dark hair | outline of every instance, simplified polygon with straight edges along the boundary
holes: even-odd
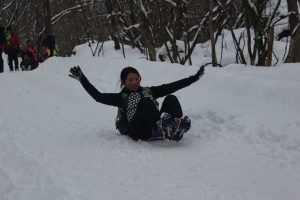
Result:
[[[140,78],[141,80],[141,77],[139,73],[135,68],[131,67],[125,67],[121,72],[120,77],[121,83],[121,87],[123,86],[126,79],[129,73],[133,73],[138,75]]]

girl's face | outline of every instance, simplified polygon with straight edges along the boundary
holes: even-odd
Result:
[[[128,90],[133,91],[137,91],[139,89],[141,80],[138,74],[134,73],[129,73],[126,78],[125,83],[124,81],[124,85]]]

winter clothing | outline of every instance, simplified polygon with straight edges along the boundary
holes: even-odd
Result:
[[[2,55],[2,47],[0,47],[0,72],[1,74],[4,70],[3,60]]]
[[[15,68],[15,70],[17,70],[19,69],[18,54],[20,50],[20,40],[17,34],[16,33],[9,30],[6,34],[7,43],[5,47],[5,52],[8,56],[8,64],[11,71],[12,71],[14,70],[13,65]],[[14,66],[13,64],[14,62]]]
[[[2,47],[3,48],[6,43],[6,41],[5,28],[1,26],[0,27],[0,47]]]
[[[34,57],[36,57],[37,53],[36,54],[36,50],[31,41],[32,40],[27,40],[26,43],[26,47],[25,51],[27,51],[31,52]]]
[[[2,53],[4,48],[6,44],[5,30],[4,27],[0,26],[0,72],[1,74],[4,70],[3,62]]]
[[[22,60],[20,64],[20,66],[23,71],[32,70],[36,68],[36,65],[34,56],[30,51],[26,51],[22,53]]]
[[[53,56],[57,56],[58,54],[58,47],[55,43],[55,47],[52,52],[48,47],[42,47],[41,54],[39,56],[39,62],[43,62],[50,57],[51,57],[51,51],[53,55]]]
[[[27,40],[26,45],[26,47],[23,53],[22,54],[22,61],[20,65],[20,66],[22,69],[23,70],[31,70],[35,69],[38,65],[38,62],[36,60],[36,50],[33,45],[31,41],[29,40]]]
[[[176,96],[172,95],[167,95],[169,96],[166,96],[162,104],[161,108],[160,113],[166,113],[170,114],[173,118],[181,118],[183,115],[182,109],[180,104]]]
[[[145,87],[141,87],[136,91],[133,92],[126,89],[124,89],[119,93],[102,93],[97,90],[88,80],[81,71],[79,67],[75,67],[70,70],[71,73],[70,76],[79,80],[84,88],[97,102],[121,108],[125,111],[128,122],[128,134],[132,139],[136,140],[140,139],[145,140],[149,139],[151,135],[152,128],[156,126],[156,122],[160,119],[160,112],[158,109],[158,105],[155,99],[166,96],[175,92],[180,89],[186,87],[195,82],[199,79],[200,75],[198,74],[168,84],[164,84],[159,86],[155,86],[149,87],[149,90],[145,89]],[[181,107],[176,97],[175,96],[171,96],[166,98],[164,102],[162,107],[161,112],[166,111],[171,113],[175,116],[172,117],[182,117],[182,112]],[[124,95],[125,92],[128,95]]]
[[[79,81],[81,81],[84,77],[86,80],[86,78],[81,70],[79,66],[74,66],[74,67],[70,69],[70,73],[69,75],[70,77],[75,79]]]
[[[43,35],[42,44],[45,48],[46,47],[47,52],[46,52],[48,57],[57,56],[58,52],[58,48],[55,41],[55,36],[53,34],[49,33],[46,33]]]
[[[133,139],[138,140],[138,139],[147,140],[152,137],[152,131],[157,129],[156,124],[160,119],[161,113],[169,113],[172,118],[181,118],[182,116],[182,109],[176,96],[172,95],[167,95],[164,100],[160,112],[154,103],[148,98],[142,98],[138,105],[138,107],[137,111],[132,119],[129,124],[129,131],[128,133]]]
[[[10,71],[14,71],[13,65],[14,67],[15,65],[15,71],[18,71],[19,69],[19,67],[18,54],[14,53],[7,53],[8,57],[7,55],[8,59],[8,63],[10,70]]]

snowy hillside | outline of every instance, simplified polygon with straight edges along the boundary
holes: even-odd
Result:
[[[173,200],[192,199],[215,200],[298,200],[300,195],[300,71],[299,64],[286,64],[275,67],[255,67],[231,64],[223,68],[207,67],[204,76],[198,82],[176,93],[182,105],[184,114],[190,116],[192,123],[191,131],[178,143],[172,142],[135,142],[125,136],[120,136],[114,126],[116,108],[96,103],[84,90],[78,82],[68,77],[69,68],[78,64],[94,86],[103,92],[119,92],[119,73],[124,66],[132,66],[138,69],[142,77],[142,86],[148,86],[171,82],[194,74],[203,60],[195,59],[194,66],[183,66],[175,64],[147,61],[135,51],[127,49],[126,59],[122,58],[122,52],[114,52],[111,43],[106,43],[104,56],[94,58],[90,56],[89,50],[85,45],[77,46],[77,55],[69,58],[50,58],[36,70],[28,72],[10,72],[6,71],[0,75],[0,200],[97,200],[101,199],[122,200],[152,200],[156,199]]]

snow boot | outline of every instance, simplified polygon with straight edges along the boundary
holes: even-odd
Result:
[[[162,135],[164,139],[171,140],[173,137],[173,133],[172,129],[173,125],[173,120],[170,114],[166,113],[162,113],[161,116],[161,120],[157,121],[156,123],[158,130]]]
[[[173,130],[172,139],[176,141],[180,141],[182,138],[184,134],[185,133],[190,129],[191,125],[191,121],[189,117],[187,116],[184,117],[180,119],[181,118],[176,118],[174,121],[174,125]]]

